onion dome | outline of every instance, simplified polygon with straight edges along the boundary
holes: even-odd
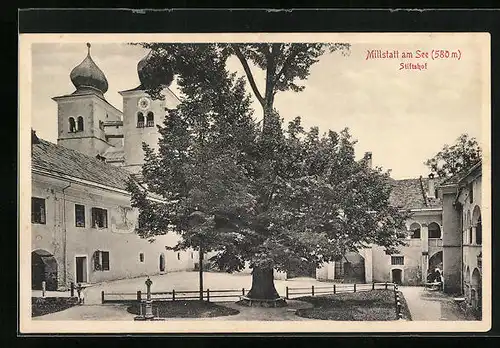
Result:
[[[77,66],[72,70],[70,74],[70,78],[72,82],[78,91],[89,89],[92,90],[96,90],[103,94],[108,90],[108,82],[103,72],[99,68],[96,64],[91,57],[90,52],[91,43],[87,43],[88,51],[87,57]]]
[[[152,49],[147,55],[138,62],[137,67],[138,76],[141,84],[140,87],[147,88],[156,87],[160,85],[170,86],[173,80],[173,73],[172,69],[163,62],[154,62],[154,55]]]

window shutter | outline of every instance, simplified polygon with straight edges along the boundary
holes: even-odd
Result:
[[[103,209],[102,210],[103,226],[105,228],[109,227],[108,226],[107,211],[108,210]]]
[[[40,200],[40,223],[44,224],[46,223],[45,204],[45,200]]]
[[[101,270],[101,266],[100,255],[101,253],[98,251],[97,250],[94,254],[94,270]]]
[[[102,252],[102,270],[109,270],[109,252]]]

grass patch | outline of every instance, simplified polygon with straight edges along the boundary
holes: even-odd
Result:
[[[301,317],[325,320],[348,321],[388,321],[397,319],[396,315],[394,290],[373,290],[353,293],[346,293],[314,296],[306,296],[295,299],[312,303],[314,308],[296,310],[296,314]],[[409,319],[409,312],[401,292],[400,294],[403,317]]]
[[[184,300],[185,301],[180,300],[176,301],[163,301],[153,302],[152,308],[153,310],[153,314],[161,318],[200,318],[215,317],[235,315],[239,313],[239,311],[210,302],[194,300],[190,301]],[[127,311],[132,314],[140,315],[139,303],[135,303],[127,308]],[[144,304],[141,312],[144,314]]]
[[[32,297],[32,317],[36,317],[64,310],[74,306],[77,304],[78,300],[76,297],[47,297],[43,298],[39,297]]]

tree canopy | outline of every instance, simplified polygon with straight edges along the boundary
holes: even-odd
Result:
[[[477,139],[466,134],[463,134],[458,137],[453,145],[445,144],[443,148],[432,158],[423,163],[428,166],[432,173],[442,178],[447,178],[459,173],[465,172],[478,162],[481,159],[482,151],[478,143]]]
[[[385,247],[388,252],[394,252],[406,236],[405,221],[409,214],[389,205],[391,185],[388,173],[368,167],[366,160],[356,161],[354,149],[355,142],[347,129],[320,134],[318,128],[304,130],[298,117],[286,125],[275,109],[266,115],[274,120],[262,129],[253,118],[245,81],[226,71],[226,56],[236,48],[207,44],[187,45],[145,44],[158,59],[150,61],[151,76],[167,70],[153,65],[168,63],[178,78],[178,84],[183,94],[182,101],[176,110],[171,110],[159,130],[161,136],[158,152],[145,145],[145,163],[142,170],[146,191],[131,182],[132,204],[140,209],[138,233],[147,238],[173,231],[183,236],[174,250],[193,248],[217,252],[212,260],[219,269],[231,272],[241,270],[248,261],[254,270],[290,270],[305,262],[317,265],[341,258],[347,251],[356,250],[372,243]],[[294,78],[305,79],[310,66],[319,55],[320,49],[300,45],[279,46],[282,51],[274,59],[277,70],[283,70],[283,78],[274,77],[273,94],[280,90],[301,90]],[[244,56],[261,66],[269,66],[257,52],[266,51],[266,47],[243,45],[238,47]],[[311,62],[290,63],[291,72],[286,71],[286,52],[294,52],[293,57],[311,56]],[[147,192],[162,196],[166,203],[158,203],[147,199]],[[150,85],[150,94],[158,93],[158,86]],[[272,51],[277,47],[266,45]]]

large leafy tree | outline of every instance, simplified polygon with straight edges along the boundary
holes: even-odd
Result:
[[[310,67],[323,51],[324,46],[294,44],[222,45],[209,44],[187,45],[144,44],[153,50],[148,71],[153,82],[147,87],[154,96],[159,90],[158,81],[169,80],[173,74],[179,75],[178,83],[184,97],[178,109],[170,112],[160,132],[159,152],[155,152],[145,146],[146,158],[143,175],[149,191],[161,195],[167,203],[156,203],[147,199],[145,191],[132,184],[133,205],[140,208],[140,233],[147,238],[173,229],[184,237],[175,248],[202,247],[206,251],[218,251],[212,259],[218,267],[229,272],[241,270],[247,260],[253,269],[252,287],[247,296],[253,298],[274,299],[278,297],[273,280],[273,269],[288,271],[306,262],[316,265],[338,259],[346,252],[374,243],[393,251],[403,243],[406,214],[389,205],[390,185],[388,174],[368,167],[365,161],[355,161],[354,142],[347,130],[320,135],[317,127],[305,132],[298,117],[285,127],[273,105],[274,94],[281,90],[301,90],[295,79],[306,79]],[[226,58],[235,51],[241,62],[250,60],[260,67],[273,70],[266,80],[266,93],[261,97],[264,110],[264,125],[261,129],[253,120],[244,81],[228,73],[225,66]]]
[[[466,134],[462,134],[456,139],[455,143],[451,145],[445,144],[443,148],[432,158],[427,160],[424,164],[428,166],[432,173],[442,178],[447,178],[459,173],[465,172],[480,160],[482,152],[476,138],[470,136]]]

